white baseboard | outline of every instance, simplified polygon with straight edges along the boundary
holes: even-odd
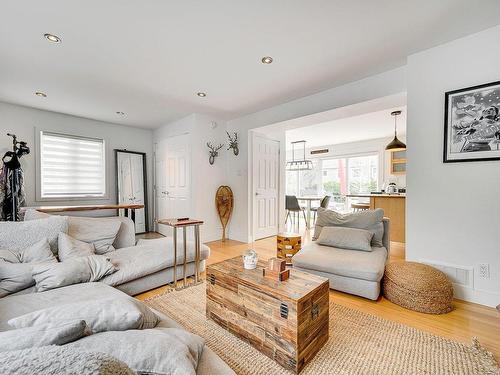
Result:
[[[500,295],[495,293],[478,289],[473,289],[458,287],[454,285],[454,297],[457,299],[488,306],[493,308],[500,304]]]
[[[424,259],[417,259],[418,262],[430,265],[441,270],[449,277],[452,282],[454,291],[454,298],[491,307],[496,307],[500,302],[500,295],[494,292],[487,291],[480,289],[475,286],[475,271],[473,266],[466,266],[454,264],[446,262]]]

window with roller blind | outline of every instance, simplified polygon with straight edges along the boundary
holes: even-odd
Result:
[[[41,199],[102,198],[106,196],[105,140],[101,139],[88,138],[41,131],[40,138],[39,190]]]

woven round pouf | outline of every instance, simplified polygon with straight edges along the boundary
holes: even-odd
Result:
[[[385,272],[383,279],[383,295],[390,301],[408,309],[420,312],[432,314],[441,314],[450,312],[453,308],[452,304],[453,296],[453,286],[444,273],[428,265],[414,262],[394,262],[386,265]]]

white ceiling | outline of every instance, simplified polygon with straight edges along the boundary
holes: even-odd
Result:
[[[117,123],[153,128],[193,112],[210,114],[228,119],[269,107],[376,73],[403,65],[408,54],[499,24],[500,0],[471,1],[467,0],[307,0],[215,0],[207,1],[185,0],[172,1],[162,0],[88,0],[84,1],[50,0],[4,1],[0,13],[0,100],[50,110]],[[62,44],[51,44],[43,38],[43,33],[51,33],[62,37]],[[270,65],[263,65],[259,60],[268,54],[276,61]],[[46,91],[48,98],[34,97],[34,91]],[[206,99],[195,96],[198,91],[208,92]],[[116,115],[115,111],[124,111],[126,116]]]
[[[331,121],[309,126],[286,131],[287,148],[291,148],[290,142],[301,140],[306,140],[306,148],[348,143],[365,140],[382,138],[394,136],[394,118],[390,113],[396,110],[402,110],[402,114],[398,116],[397,123],[398,136],[404,137],[406,130],[406,106],[402,106],[352,117]]]

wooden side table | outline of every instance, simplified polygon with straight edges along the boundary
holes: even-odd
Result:
[[[174,277],[173,284],[176,289],[182,289],[187,287],[187,227],[193,227],[194,231],[195,243],[195,285],[200,282],[199,265],[201,256],[200,247],[200,243],[199,226],[203,224],[203,221],[195,219],[182,220],[174,219],[162,219],[158,220],[159,224],[167,225],[173,228],[174,261],[173,269]],[[182,227],[183,233],[183,251],[184,255],[183,268],[183,283],[182,288],[177,288],[177,229]]]
[[[277,257],[286,260],[286,264],[289,266],[292,266],[291,259],[301,248],[301,235],[296,233],[279,233],[277,236]]]

